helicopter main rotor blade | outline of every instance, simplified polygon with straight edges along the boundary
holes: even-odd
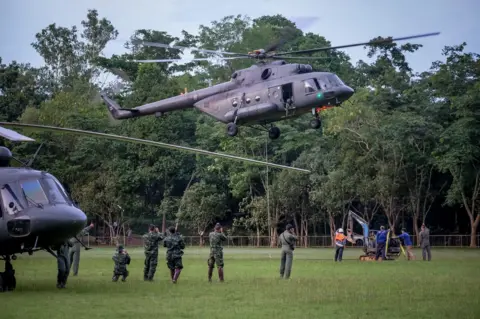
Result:
[[[39,131],[43,131],[64,132],[76,134],[109,139],[114,140],[159,147],[171,149],[182,150],[187,152],[222,158],[244,162],[262,166],[267,166],[275,168],[291,170],[306,173],[312,173],[309,170],[267,162],[221,153],[217,153],[209,151],[183,146],[154,141],[135,138],[111,134],[67,128],[31,124],[4,122],[0,122],[0,126],[6,126],[31,129]]]
[[[184,50],[185,49],[199,52],[215,54],[226,55],[230,55],[249,56],[246,54],[238,53],[222,51],[210,50],[206,49],[202,49],[194,47],[186,47],[174,45],[173,46],[166,44],[153,42],[141,41],[135,41],[135,44],[140,44],[146,46],[165,48],[172,49]]]
[[[359,43],[353,44],[343,45],[330,47],[326,47],[310,49],[297,51],[293,51],[280,53],[275,54],[275,56],[279,56],[293,54],[306,53],[310,53],[330,50],[337,49],[347,48],[359,46],[370,45],[376,45],[386,43],[392,43],[398,41],[424,37],[435,36],[440,34],[440,32],[433,32],[435,33],[430,33],[418,35],[404,37],[396,38],[386,38],[381,40],[377,40]]]
[[[148,63],[162,63],[179,62],[183,62],[204,61],[210,61],[216,58],[210,58],[203,58],[183,59],[161,59],[141,60],[131,60],[128,62]],[[246,57],[218,57],[215,59],[226,60],[230,60],[244,58],[248,58]]]
[[[12,130],[4,128],[5,127],[0,126],[0,136],[14,142],[26,142],[35,141],[34,139],[30,138]]]
[[[314,60],[327,60],[331,58],[325,57],[305,57],[301,56],[297,57],[285,56],[278,56],[274,55],[267,58],[278,59],[297,59]]]

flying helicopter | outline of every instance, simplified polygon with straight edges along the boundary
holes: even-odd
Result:
[[[84,228],[87,220],[86,215],[71,198],[57,178],[48,172],[31,169],[31,166],[42,144],[31,160],[25,163],[15,158],[10,150],[4,146],[0,146],[0,259],[5,261],[5,272],[0,274],[0,291],[2,291],[2,279],[7,278],[11,281],[16,282],[14,270],[11,261],[17,259],[16,254],[28,253],[30,255],[37,251],[44,250],[57,257],[50,247],[74,237]],[[147,145],[180,150],[192,153],[245,162],[257,165],[291,170],[310,174],[309,170],[225,154],[212,152],[188,147],[110,134],[59,127],[20,123],[0,122],[0,136],[14,142],[32,142],[36,140],[1,126],[15,127],[37,131],[47,131],[55,133],[68,133]],[[18,162],[21,166],[16,168],[11,165],[12,159]],[[84,244],[77,238],[82,245]]]
[[[123,108],[105,94],[100,94],[113,118],[121,120],[149,115],[161,116],[165,113],[188,108],[195,108],[221,122],[226,124],[227,134],[232,137],[237,135],[239,125],[246,126],[258,125],[268,131],[270,139],[277,139],[280,135],[280,129],[273,124],[281,120],[297,117],[308,112],[312,113],[311,127],[318,130],[321,126],[320,112],[326,109],[339,106],[354,94],[354,89],[346,85],[336,74],[329,72],[314,72],[312,66],[308,64],[288,63],[284,60],[300,59],[313,60],[323,58],[288,56],[295,54],[303,54],[368,45],[376,45],[417,38],[435,36],[441,33],[431,33],[395,38],[391,37],[360,43],[278,53],[274,53],[279,44],[273,45],[266,49],[261,49],[246,53],[225,52],[151,42],[137,41],[137,43],[146,46],[182,50],[186,49],[203,53],[220,55],[221,60],[243,59],[247,58],[257,60],[257,63],[248,68],[235,71],[231,76],[231,81],[132,108]],[[147,63],[168,63],[181,61],[181,59],[154,59],[152,60],[134,60],[130,62]],[[208,58],[198,58],[191,61],[200,61],[209,60]]]

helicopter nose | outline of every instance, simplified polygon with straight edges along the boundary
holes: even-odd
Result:
[[[353,95],[355,91],[351,87],[344,85],[341,89],[340,95],[343,101],[347,100]]]
[[[30,215],[32,219],[32,230],[45,241],[50,242],[56,242],[65,240],[75,236],[85,227],[87,218],[84,212],[75,207],[67,205],[54,205],[56,206],[44,207],[42,211],[37,212],[37,216]]]

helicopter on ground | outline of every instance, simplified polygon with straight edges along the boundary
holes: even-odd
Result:
[[[16,254],[28,253],[30,255],[39,250],[44,250],[55,256],[53,249],[49,248],[76,236],[83,228],[87,220],[86,214],[77,207],[56,177],[44,171],[35,170],[30,167],[39,149],[33,158],[27,164],[17,160],[22,166],[13,168],[10,164],[12,159],[16,160],[8,148],[0,146],[0,259],[5,260],[5,272],[0,274],[0,290],[13,290],[16,285],[15,272],[10,260],[17,260]],[[0,127],[0,136],[15,142],[31,142],[35,140],[11,130]]]
[[[32,159],[25,163],[13,157],[12,152],[4,146],[0,146],[0,260],[5,260],[5,272],[0,273],[0,291],[4,290],[2,286],[7,281],[16,286],[15,273],[11,261],[17,259],[16,254],[28,253],[30,255],[37,251],[44,250],[56,257],[51,247],[71,238],[76,238],[84,247],[88,249],[76,236],[86,226],[87,216],[70,196],[56,177],[47,172],[32,169],[31,166],[43,143],[38,149]],[[15,127],[37,131],[48,131],[56,133],[71,133],[75,134],[167,148],[181,150],[193,153],[239,161],[258,165],[309,173],[309,170],[226,154],[213,152],[182,146],[110,134],[58,127],[19,123],[0,122],[0,136],[14,142],[32,142],[36,140],[1,126]],[[20,167],[11,166],[12,159],[20,163]]]
[[[116,119],[125,119],[149,115],[154,115],[159,117],[168,112],[190,108],[196,108],[223,123],[227,124],[226,129],[229,136],[236,136],[238,132],[238,125],[248,126],[259,125],[266,129],[269,124],[268,132],[270,139],[277,139],[280,135],[280,129],[272,124],[278,121],[296,117],[311,111],[313,117],[310,124],[312,128],[317,129],[321,127],[320,112],[329,108],[339,106],[354,94],[354,90],[343,82],[336,74],[329,72],[314,72],[311,65],[284,62],[290,59],[323,59],[315,57],[303,57],[287,56],[291,54],[309,53],[360,46],[375,45],[416,38],[432,36],[440,34],[436,32],[397,38],[387,38],[361,43],[278,53],[273,52],[279,45],[273,45],[266,49],[255,50],[246,54],[230,52],[224,52],[150,42],[136,41],[140,44],[147,46],[181,50],[186,49],[204,53],[221,55],[220,59],[225,60],[248,58],[258,60],[257,64],[245,69],[235,71],[231,76],[230,81],[129,109],[123,108],[105,94],[100,94],[103,100],[112,116]],[[155,59],[153,60],[132,60],[132,62],[147,63],[168,63],[181,61],[181,59]],[[198,58],[191,61],[209,60],[207,58]],[[223,57],[223,55],[233,55],[230,57]],[[264,60],[275,60],[268,63]]]

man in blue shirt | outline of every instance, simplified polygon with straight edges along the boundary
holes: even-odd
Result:
[[[381,255],[383,261],[384,258],[385,260],[385,248],[387,237],[387,230],[386,232],[384,226],[381,226],[379,231],[376,236],[376,247],[377,247],[375,259],[376,261]]]
[[[401,234],[396,238],[399,238],[403,240],[403,244],[407,247],[407,259],[409,260],[413,260],[415,257],[412,251],[412,242],[409,234],[407,233],[405,228],[402,228],[402,234]]]

